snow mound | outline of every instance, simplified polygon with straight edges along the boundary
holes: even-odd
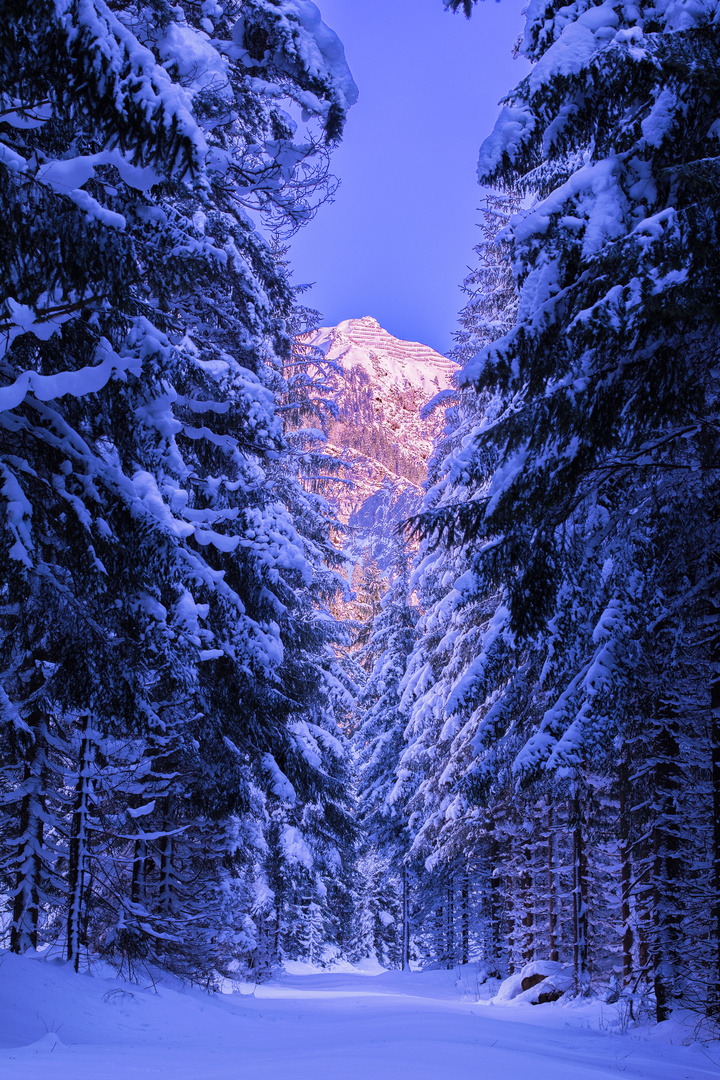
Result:
[[[372,956],[353,963],[341,958],[330,960],[320,966],[303,961],[291,960],[286,960],[283,966],[285,971],[289,975],[316,975],[330,973],[340,973],[371,976],[376,976],[385,973],[387,969],[380,964],[376,957]]]
[[[34,1042],[24,1046],[19,1047],[15,1052],[23,1056],[51,1053],[55,1053],[59,1051],[68,1050],[69,1048],[63,1044],[56,1032],[50,1031]]]
[[[546,960],[539,960],[528,964],[502,982],[496,995],[490,1001],[497,1005],[520,1004],[538,1004],[541,995],[561,995],[572,989],[574,982],[573,971],[558,962]],[[532,982],[533,986],[527,985]]]

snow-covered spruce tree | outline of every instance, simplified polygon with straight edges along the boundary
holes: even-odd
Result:
[[[267,876],[273,903],[264,905],[276,932],[276,958],[304,959],[317,964],[335,950],[347,949],[351,916],[350,886],[357,832],[351,814],[354,798],[347,719],[354,709],[351,683],[339,654],[345,640],[344,628],[327,612],[327,602],[341,590],[341,578],[318,561],[311,530],[306,530],[308,564],[316,570],[302,591],[296,587],[295,638],[291,643],[294,663],[283,665],[285,692],[292,705],[287,721],[290,738],[284,754],[264,755],[263,764],[269,788],[266,804],[268,845]],[[305,522],[310,509],[303,491],[304,513],[297,518]]]
[[[409,581],[409,553],[399,537],[395,542],[394,563],[389,588],[380,602],[380,609],[368,627],[358,656],[370,673],[359,702],[359,718],[353,739],[358,770],[358,815],[366,844],[360,864],[364,877],[358,884],[356,950],[364,955],[374,953],[381,962],[407,970],[410,956],[410,913],[413,871],[406,859],[409,847],[407,817],[402,802],[393,797],[397,786],[397,771],[403,748],[404,719],[399,712],[400,686],[415,639],[415,628],[419,612],[411,597]]]
[[[323,608],[341,583],[331,567],[333,560],[326,517],[302,489],[284,450],[278,455],[280,427],[266,408],[256,414],[252,396],[234,416],[226,414],[221,432],[230,436],[229,445],[205,446],[203,433],[190,432],[203,456],[198,473],[209,468],[215,485],[225,472],[230,496],[227,514],[233,518],[238,499],[234,486],[241,475],[246,535],[233,561],[241,573],[236,588],[248,611],[252,603],[271,635],[258,650],[251,638],[242,649],[242,637],[231,623],[226,638],[237,652],[230,670],[213,670],[209,715],[213,728],[225,713],[222,746],[203,756],[204,776],[199,786],[198,806],[208,823],[219,815],[248,813],[242,791],[265,790],[266,844],[280,843],[273,830],[278,777],[283,769],[297,790],[296,825],[313,858],[312,876],[328,910],[340,908],[332,889],[343,895],[342,857],[353,841],[347,815],[344,751],[335,720],[336,680],[332,641],[338,634]],[[237,276],[215,291],[207,310],[207,281],[201,306],[205,331],[212,327],[212,346],[224,361],[239,354],[260,382],[274,388],[276,376],[290,350],[290,333],[278,316],[292,315],[292,298],[281,265],[236,209],[216,226],[248,259],[258,284],[252,289],[246,266],[236,266]],[[253,99],[259,73],[279,65],[285,98],[298,94],[311,117],[319,118],[327,136],[336,135],[337,105],[348,106],[333,77],[344,79],[349,98],[354,94],[337,40],[308,8],[302,19],[285,21],[282,12],[244,5],[243,33],[252,37],[250,53],[265,41],[265,51],[251,58],[241,49],[239,60],[247,70],[239,92]],[[287,161],[302,163],[318,146],[300,142],[278,106],[283,100],[274,91],[259,109],[254,102],[246,123],[229,131],[231,175],[239,160],[252,177],[236,187],[235,195],[279,219],[306,214],[300,197],[319,180],[314,173],[304,185]],[[227,791],[227,741],[237,758],[251,765],[240,764],[238,781]],[[207,789],[208,766],[217,753],[217,788]],[[268,867],[259,876],[261,901],[267,897]],[[222,877],[228,877],[228,853],[217,853]],[[334,73],[323,65],[323,46],[337,63]],[[211,504],[228,505],[221,486],[213,492]],[[311,73],[297,67],[296,49],[308,58]],[[316,96],[314,111],[304,99],[309,84]],[[236,912],[244,942],[247,912]],[[229,912],[225,889],[215,890],[225,912]],[[258,453],[270,452],[262,473],[258,469]],[[214,139],[218,136],[217,112],[210,112]],[[282,653],[266,649],[278,635]],[[217,934],[211,916],[207,932],[212,942]],[[254,962],[255,950],[245,948],[240,952]],[[258,140],[270,155],[259,160]],[[231,27],[234,41],[239,41],[238,22]],[[199,844],[205,864],[209,846]],[[212,314],[220,307],[226,323]],[[198,77],[194,66],[188,78]],[[243,379],[243,398],[249,391]]]
[[[686,629],[704,616],[704,597],[717,591],[717,348],[717,128],[714,106],[718,45],[714,6],[582,4],[571,12],[540,0],[529,7],[523,49],[534,69],[513,92],[480,156],[480,180],[538,191],[536,208],[511,226],[514,263],[521,291],[518,325],[468,365],[464,380],[501,395],[504,406],[479,441],[500,458],[492,482],[476,500],[426,517],[425,529],[484,545],[487,571],[506,587],[513,628],[523,638],[546,631],[566,587],[575,593],[571,629],[555,639],[555,656],[566,670],[543,685],[552,703],[518,768],[591,770],[613,737],[623,741],[629,701],[635,701],[635,732],[643,742],[658,791],[648,826],[654,837],[653,886],[643,902],[648,915],[644,955],[651,970],[659,1019],[665,1019],[672,1000],[703,975],[703,964],[683,974],[677,964],[686,932],[678,911],[677,882],[693,876],[692,849],[680,843],[681,835],[712,842],[710,805],[690,823],[678,795],[691,779],[682,734],[709,703],[712,677],[706,652],[696,643],[695,659],[706,673],[695,697],[679,702],[672,674],[675,642],[691,640]],[[673,582],[664,554],[672,550],[686,574]],[[718,972],[710,980],[710,1006],[716,1009]],[[668,586],[673,598],[664,615],[657,609]],[[715,753],[715,734],[706,745],[707,764]],[[716,915],[720,908],[711,890],[709,907]],[[656,673],[649,685],[642,682],[641,671]],[[657,617],[663,632],[647,633]]]
[[[517,308],[517,289],[510,265],[507,239],[501,239],[502,233],[512,216],[519,211],[522,201],[518,194],[493,191],[485,196],[481,208],[483,219],[479,226],[482,239],[473,247],[476,260],[463,281],[462,290],[467,299],[458,317],[458,329],[453,332],[453,347],[449,355],[463,368],[483,348],[508,332],[514,324]],[[476,408],[477,422],[481,420],[480,410]],[[456,426],[451,421],[449,425],[451,431]]]
[[[142,68],[146,59],[108,13],[87,8],[70,14],[40,3],[3,20],[3,160],[0,176],[4,214],[12,224],[13,243],[4,247],[3,279],[10,294],[4,297],[2,440],[4,515],[2,572],[6,617],[3,644],[5,689],[14,708],[5,714],[20,735],[7,758],[9,785],[23,795],[11,834],[14,863],[12,946],[21,951],[29,941],[21,927],[37,921],[37,912],[25,907],[22,897],[32,896],[39,863],[22,855],[40,834],[49,791],[34,798],[23,787],[40,747],[33,733],[36,718],[57,710],[69,717],[99,711],[108,723],[119,713],[140,717],[146,696],[144,675],[153,635],[140,647],[144,621],[126,600],[138,590],[147,568],[158,592],[166,580],[164,542],[152,520],[114,460],[112,437],[121,430],[127,438],[137,420],[114,390],[159,349],[132,298],[139,277],[125,218],[85,189],[97,168],[118,178],[122,192],[149,184],[150,163],[172,162],[198,172],[200,147],[196,130],[165,73]],[[82,857],[71,835],[68,850],[70,881],[75,877],[74,856]],[[95,408],[113,413],[114,429],[96,423]],[[97,395],[102,389],[119,400],[101,407]],[[152,398],[162,366],[145,387]],[[133,153],[148,166],[146,171],[129,163]],[[133,684],[124,678],[131,669],[139,673]]]
[[[428,868],[425,888],[437,893],[432,878],[443,879],[441,902],[448,907],[450,894],[457,890],[458,944],[441,945],[449,960],[467,955],[470,928],[476,955],[483,955],[492,969],[503,969],[507,961],[500,956],[499,851],[495,835],[501,824],[469,797],[469,787],[478,768],[472,747],[482,721],[500,688],[525,672],[508,625],[509,615],[500,593],[472,552],[459,544],[446,549],[422,547],[412,583],[420,591],[422,615],[402,686],[402,709],[406,717],[407,746],[402,755],[395,798],[410,805],[414,836],[413,853]],[[470,299],[461,313],[454,357],[461,363],[512,325],[516,308],[515,289],[505,245],[496,240],[519,200],[498,195],[487,199],[476,263],[463,286]],[[425,509],[447,506],[473,498],[486,487],[493,456],[476,450],[474,438],[496,408],[489,398],[468,388],[456,391],[446,412],[446,426],[431,463]],[[497,762],[487,770],[501,790]],[[497,718],[489,725],[500,743]],[[471,905],[474,925],[470,927],[468,911]]]
[[[312,573],[287,509],[272,488],[262,462],[283,449],[266,377],[267,361],[286,339],[282,319],[292,296],[267,247],[242,208],[244,200],[275,216],[307,217],[305,194],[318,180],[307,160],[337,135],[355,92],[338,43],[311,6],[248,3],[235,12],[213,4],[200,10],[81,2],[59,6],[40,3],[3,21],[1,200],[18,242],[3,250],[4,310],[4,596],[8,723],[25,734],[29,712],[51,697],[108,754],[134,755],[141,775],[125,790],[126,808],[109,807],[107,843],[91,857],[102,868],[96,941],[150,953],[179,935],[161,931],[157,905],[169,910],[168,883],[184,881],[173,869],[183,835],[207,822],[247,811],[262,755],[292,744],[283,675],[303,665],[292,653],[299,635],[295,581]],[[80,784],[67,838],[70,860],[89,857],[76,832],[85,795]],[[314,140],[298,132],[284,109],[286,102],[299,102],[321,135]],[[15,859],[13,895],[35,896],[23,877],[38,860]],[[33,833],[21,812],[10,847],[20,853]],[[16,768],[5,781],[15,791],[26,770],[20,738]],[[53,668],[39,695],[31,674],[50,657]],[[34,618],[43,591],[43,620]],[[207,952],[196,965],[217,963]]]
[[[293,740],[283,758],[264,759],[265,777],[271,783],[265,804],[268,850],[264,880],[267,887],[258,910],[259,924],[265,928],[246,962],[257,974],[269,960],[302,959],[316,963],[348,947],[352,911],[351,882],[356,835],[350,812],[354,794],[348,736],[358,691],[347,653],[353,630],[331,614],[347,591],[347,584],[340,571],[345,559],[330,539],[343,532],[326,497],[339,463],[324,452],[326,423],[336,410],[327,393],[327,368],[336,369],[320,352],[304,343],[301,335],[317,326],[320,316],[295,300],[284,319],[289,336],[279,357],[281,368],[272,367],[270,377],[284,425],[285,453],[269,466],[268,475],[284,505],[288,506],[303,547],[307,570],[294,581],[295,637],[293,642],[294,672],[289,669],[284,690],[293,704],[288,724]],[[275,253],[278,265],[285,267],[282,248]]]

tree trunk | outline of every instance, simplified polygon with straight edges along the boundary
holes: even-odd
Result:
[[[629,780],[627,764],[622,762],[619,773],[619,819],[621,878],[621,917],[623,930],[622,943],[623,969],[623,985],[629,984],[633,973],[633,952],[634,938],[631,920],[632,865],[630,851],[630,824],[627,806],[627,799]]]
[[[582,804],[580,793],[580,779],[575,781],[571,804],[571,814],[573,845],[573,918],[574,944],[573,951],[576,993],[583,993],[587,990],[588,976],[588,929],[586,887],[586,858],[583,835]]]
[[[10,950],[18,955],[37,948],[44,863],[44,823],[46,816],[46,792],[49,782],[47,719],[42,709],[36,706],[27,717],[27,723],[32,732],[32,739],[27,748],[23,772],[22,791],[18,819],[18,837],[13,845],[16,849],[12,920],[10,928]],[[42,666],[30,658],[23,681],[27,700],[40,691],[46,682]]]
[[[446,955],[446,967],[450,969],[454,967],[456,958],[455,953],[454,926],[454,879],[452,873],[450,873],[446,890],[446,945],[445,949]]]
[[[17,870],[15,875],[13,907],[10,941],[10,951],[20,955],[31,949],[37,949],[40,906],[40,883],[42,871],[42,851],[44,840],[44,829],[43,770],[36,771],[34,760],[27,764],[24,773],[24,787],[26,792],[22,799],[19,818],[19,835],[17,845]],[[37,743],[33,743],[33,759],[37,748]]]
[[[145,883],[147,851],[147,845],[145,840],[141,838],[136,838],[134,846],[134,852],[132,870],[131,895],[131,899],[134,904],[138,905],[143,903],[145,898]]]
[[[89,737],[90,718],[88,713],[84,719],[74,806],[71,826],[68,863],[68,880],[69,898],[67,928],[67,957],[76,972],[79,970],[80,948],[82,937],[83,898],[87,837],[87,820],[90,804],[92,779],[91,774],[94,746]]]
[[[160,858],[159,906],[161,911],[167,913],[171,911],[173,906],[173,867],[172,863],[173,853],[173,847],[172,836],[163,836],[159,842]]]
[[[511,874],[509,873],[505,876],[506,899],[507,927],[507,938],[508,970],[509,974],[514,974],[516,969],[516,944],[517,934],[516,911],[513,888],[514,883]]]
[[[534,958],[534,916],[532,904],[533,898],[533,879],[531,869],[528,865],[531,855],[529,847],[524,847],[523,856],[525,862],[520,881],[523,910],[522,923],[523,931],[522,958],[524,963],[530,963]]]
[[[711,750],[713,822],[711,887],[712,891],[711,910],[711,932],[713,939],[713,968],[708,1005],[708,1012],[715,1017],[720,1019],[720,606],[714,602],[710,605],[712,625],[712,634],[710,646],[711,670],[710,702],[711,708]],[[720,554],[714,553],[715,566],[720,567]]]
[[[404,862],[403,867],[402,890],[402,971],[409,971],[410,947],[409,916],[409,878],[407,865]]]
[[[679,965],[680,912],[676,886],[680,876],[680,825],[677,799],[682,779],[680,765],[679,726],[673,705],[668,704],[662,708],[668,718],[663,717],[656,741],[655,789],[659,804],[652,832],[653,854],[653,946],[652,953],[657,1023],[669,1019],[672,1000],[678,995],[677,976]]]
[[[28,749],[24,768],[19,818],[19,832],[16,847],[13,911],[10,933],[10,950],[18,955],[37,948],[44,863],[44,823],[46,815],[46,791],[49,781],[47,752],[48,746],[46,716],[41,709],[35,708],[26,720],[34,735]],[[27,682],[28,695],[34,694],[44,685],[45,679],[40,666],[32,672]]]
[[[499,845],[493,830],[494,826],[490,822],[491,837],[490,841],[489,876],[490,941],[490,949],[493,968],[493,974],[499,975],[501,971],[502,959],[503,926],[502,895],[502,876],[499,864]]]
[[[469,865],[466,863],[463,869],[463,873],[461,889],[461,948],[460,963],[467,964],[469,960]]]
[[[557,934],[558,924],[558,913],[556,905],[556,886],[555,827],[554,812],[550,793],[546,797],[548,827],[547,836],[548,893],[548,943],[550,960],[555,962],[559,960],[558,938]]]

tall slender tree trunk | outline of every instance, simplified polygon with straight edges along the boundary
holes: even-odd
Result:
[[[507,924],[508,931],[507,936],[508,968],[509,974],[514,974],[516,967],[516,943],[517,937],[516,906],[514,898],[513,881],[512,875],[508,873],[505,878],[506,900]]]
[[[713,799],[712,898],[711,923],[714,942],[714,960],[713,983],[710,996],[712,1016],[720,1017],[720,680],[716,680],[712,686],[713,704],[712,729],[712,789]]]
[[[634,937],[631,918],[632,867],[630,848],[630,823],[627,802],[629,782],[629,772],[627,764],[622,762],[619,772],[619,820],[621,879],[621,916],[623,932],[622,939],[623,973],[623,984],[628,984],[633,975],[633,957]]]
[[[446,916],[443,889],[442,898],[439,906],[435,908],[434,915],[434,949],[438,964],[447,966],[446,941],[446,927],[445,922]]]
[[[10,948],[13,953],[27,953],[28,948],[38,948],[38,928],[40,920],[41,888],[44,875],[44,825],[46,813],[46,788],[50,781],[50,771],[47,765],[47,740],[46,717],[40,708],[35,708],[28,717],[27,722],[32,732],[32,741],[29,745],[23,772],[23,794],[18,816],[18,833],[16,841],[13,917],[10,928]],[[40,667],[30,675],[27,684],[28,695],[42,688],[45,680]]]
[[[713,601],[710,605],[710,618],[712,622],[712,633],[710,645],[711,675],[710,695],[711,717],[711,753],[713,822],[711,892],[711,932],[713,939],[713,969],[708,1004],[708,1013],[720,1019],[720,605]],[[716,568],[720,568],[720,553],[714,552],[713,557]]]
[[[18,817],[18,834],[14,846],[16,850],[12,914],[10,930],[10,950],[18,955],[37,947],[42,885],[44,873],[44,824],[46,816],[46,792],[49,781],[47,718],[42,708],[36,705],[27,717],[27,723],[32,733],[32,739],[28,746],[23,769],[22,794]],[[42,666],[30,658],[23,682],[28,700],[42,689],[46,681]]]
[[[642,908],[638,916],[638,965],[639,973],[643,978],[647,976],[649,965],[649,956],[650,952],[649,948],[648,933],[649,918],[647,908],[647,895],[643,893],[642,904]]]
[[[78,774],[70,835],[68,866],[68,890],[69,898],[67,928],[67,956],[75,971],[79,970],[80,949],[82,936],[83,900],[86,854],[87,850],[87,820],[90,807],[94,745],[90,738],[90,715],[86,714],[83,721],[83,733],[81,743]]]
[[[456,960],[455,953],[454,912],[454,875],[450,872],[445,892],[445,947],[446,965],[447,969],[451,969],[454,965]]]
[[[144,903],[145,899],[146,866],[147,854],[147,842],[142,838],[136,838],[134,845],[134,851],[132,868],[131,899],[134,904],[139,905]]]
[[[523,913],[522,918],[523,935],[522,946],[522,958],[524,963],[530,963],[534,958],[534,917],[533,894],[532,853],[530,845],[526,844],[522,849],[523,867],[520,878],[520,893],[522,900]]]
[[[573,954],[576,991],[583,994],[587,988],[588,976],[588,928],[586,882],[586,855],[584,847],[582,805],[579,777],[574,783],[574,788],[571,799],[571,813],[573,848],[573,918],[574,940]]]
[[[556,878],[555,827],[555,818],[551,795],[547,793],[546,797],[547,815],[547,855],[548,877],[548,943],[550,960],[557,962],[559,958],[558,939],[558,914],[556,902],[556,893],[557,889]]]
[[[409,878],[407,865],[403,862],[402,891],[402,971],[409,971],[410,949],[409,902]]]
[[[469,961],[469,895],[470,891],[469,870],[469,864],[466,862],[463,868],[463,872],[461,888],[461,945],[460,962],[466,965]]]
[[[159,872],[159,908],[165,913],[171,912],[173,907],[173,840],[172,836],[164,835],[159,842],[160,861]],[[164,820],[163,829],[168,831],[169,825]]]
[[[12,920],[10,931],[10,951],[20,955],[31,949],[37,949],[40,908],[40,885],[42,873],[42,851],[44,843],[44,812],[43,769],[35,770],[36,761],[26,763],[24,774],[24,794],[20,806],[19,822]],[[34,743],[33,756],[36,748]]]
[[[489,856],[489,903],[490,925],[490,948],[493,973],[499,975],[502,967],[503,919],[502,894],[502,875],[499,863],[500,849],[492,821],[489,827],[491,834]]]
[[[652,831],[653,857],[653,932],[652,955],[657,1022],[661,1022],[669,1018],[673,999],[678,993],[677,979],[679,964],[680,915],[677,885],[680,874],[680,832],[679,809],[677,800],[682,778],[680,765],[679,726],[673,705],[668,704],[663,707],[664,714],[656,742],[655,791],[659,802]]]

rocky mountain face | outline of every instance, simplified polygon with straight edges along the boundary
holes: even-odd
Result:
[[[303,339],[306,343],[320,349],[328,360],[336,362],[337,370],[330,380],[338,414],[328,427],[328,452],[348,463],[344,484],[338,485],[332,498],[340,518],[349,528],[347,548],[357,561],[368,563],[370,555],[382,572],[389,569],[395,525],[418,510],[434,438],[439,435],[443,424],[443,409],[435,409],[424,419],[420,411],[441,391],[449,389],[457,365],[424,344],[397,339],[382,328],[374,318],[368,316],[323,328]]]

